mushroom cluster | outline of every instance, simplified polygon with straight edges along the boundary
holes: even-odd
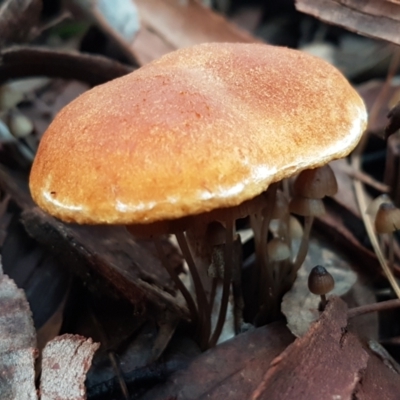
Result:
[[[272,275],[269,259],[276,265],[291,257],[288,235],[290,219],[285,201],[288,189],[281,181],[305,170],[312,170],[294,186],[295,196],[289,207],[291,211],[304,216],[306,231],[311,227],[312,216],[320,211],[322,197],[332,192],[331,188],[315,189],[309,174],[325,182],[316,168],[324,166],[331,160],[346,156],[357,144],[366,125],[366,111],[362,100],[340,72],[322,60],[299,51],[262,44],[209,43],[172,52],[130,74],[89,90],[61,110],[43,136],[31,171],[30,186],[33,198],[40,207],[64,221],[85,224],[124,224],[133,235],[151,236],[168,271],[185,298],[193,320],[199,327],[199,341],[203,349],[216,344],[224,325],[232,284],[240,300],[240,238],[235,231],[235,220],[248,217],[253,228],[261,293],[271,293]],[[194,289],[193,295],[168,265],[159,242],[161,234],[174,234],[190,271]],[[278,279],[293,275],[303,261],[307,246],[303,244],[292,268]],[[270,223],[275,217],[287,228],[270,238]],[[213,320],[215,306],[220,309]],[[307,207],[315,210],[306,215]]]

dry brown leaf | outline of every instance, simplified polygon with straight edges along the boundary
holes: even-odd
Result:
[[[34,382],[35,378],[34,363],[36,356],[36,343],[35,332],[29,306],[23,291],[17,288],[14,282],[4,274],[0,265],[0,398],[3,400],[32,400],[37,399],[35,384]]]
[[[317,322],[312,325],[306,335],[298,339],[274,360],[265,375],[262,383],[253,393],[250,399],[255,400],[267,399],[308,400],[335,399],[350,400],[367,366],[369,356],[356,336],[346,331],[347,321],[347,305],[337,297],[333,297],[329,302],[325,311]]]
[[[125,51],[127,55],[132,57],[130,51],[129,44],[133,42],[139,30],[140,25],[137,7],[133,0],[121,0],[117,1],[99,0],[72,0],[75,6],[77,6],[92,20],[108,35],[114,39]]]
[[[82,400],[86,399],[86,393],[85,384],[86,374],[91,365],[93,355],[101,345],[90,340],[78,335],[71,335],[67,334],[58,337],[49,342],[44,349],[42,359],[42,367],[41,386],[40,390],[41,396],[41,400]]]
[[[171,51],[184,47],[206,42],[254,42],[258,40],[252,36],[231,23],[221,15],[202,5],[199,1],[193,0],[127,0],[120,2],[129,8],[128,2],[134,3],[137,7],[140,21],[140,28],[137,35],[122,35],[118,26],[111,26],[111,13],[100,10],[99,5],[107,1],[72,0],[74,4],[79,6],[90,15],[103,30],[116,39],[128,56],[134,58],[141,66]],[[131,16],[131,23],[137,17]],[[127,16],[121,15],[118,20]]]
[[[17,287],[11,279],[4,275],[0,265],[0,400],[38,400],[35,384],[35,359],[37,355],[36,344],[36,335],[29,306],[23,291]],[[44,351],[42,365],[42,400],[61,400],[66,399],[82,400],[86,398],[84,382],[94,353],[100,345],[80,336],[64,335],[49,342]]]
[[[359,383],[355,390],[354,396],[351,400],[387,400],[396,399],[399,397],[400,389],[400,378],[398,369],[392,367],[389,361],[383,357],[378,355],[380,353],[371,350],[371,344],[368,347],[364,346],[369,355],[368,365],[362,380]]]
[[[168,383],[147,393],[142,400],[164,400],[168,398],[179,400],[199,399],[218,400],[222,398],[233,400],[239,400],[248,399],[253,390],[257,387],[265,371],[272,360],[292,342],[293,337],[282,323],[274,323],[240,335],[204,353],[191,363],[187,370],[172,375]]]

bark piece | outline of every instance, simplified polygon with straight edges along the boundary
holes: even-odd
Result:
[[[41,400],[82,400],[86,399],[85,379],[92,362],[92,357],[100,345],[91,340],[78,335],[71,335],[67,334],[58,337],[49,342],[45,347],[43,351],[42,367],[41,386],[40,390],[41,394]]]
[[[274,360],[265,375],[262,384],[252,393],[251,400],[272,399],[282,399],[311,400],[332,399],[351,400],[353,392],[361,379],[363,370],[367,367],[368,355],[356,336],[346,331],[347,319],[347,305],[337,297],[333,297],[329,302],[325,311],[318,320],[302,338],[298,339]]]
[[[112,287],[119,295],[124,297],[136,306],[146,308],[145,303],[149,301],[161,308],[166,307],[184,318],[188,318],[187,309],[170,293],[174,293],[174,289],[166,272],[157,258],[147,251],[126,232],[122,227],[104,226],[79,226],[65,224],[48,215],[38,208],[34,207],[23,212],[22,221],[28,233],[38,241],[55,251],[61,262],[70,266],[85,282],[91,289]]]
[[[18,288],[11,279],[4,275],[0,265],[0,398],[3,400],[32,400],[37,399],[35,386],[34,361],[36,357],[36,352],[35,348],[36,344],[35,332],[30,310],[24,292]]]
[[[250,395],[260,382],[264,372],[272,360],[292,342],[293,337],[287,329],[280,323],[274,323],[240,335],[216,347],[209,350],[194,360],[187,370],[179,372],[171,376],[169,383],[150,391],[144,396],[143,400],[164,400],[168,398],[173,398],[177,400],[202,399],[217,400],[223,399],[236,400],[249,399]]]
[[[388,1],[376,0],[363,1],[357,0],[296,0],[296,8],[300,11],[310,14],[317,18],[329,23],[337,25],[361,34],[378,39],[383,39],[396,44],[400,44],[400,4],[396,4]]]
[[[147,242],[136,241],[123,227],[103,226],[81,226],[65,224],[53,218],[34,206],[27,187],[26,177],[13,175],[4,168],[0,166],[0,187],[10,195],[12,199],[23,210],[22,221],[28,233],[58,256],[60,263],[72,269],[81,276],[91,289],[114,288],[113,292],[127,299],[140,308],[146,309],[147,301],[160,308],[169,308],[172,312],[185,318],[189,318],[187,308],[174,296],[175,290],[169,277],[156,256],[149,251]],[[166,243],[170,259],[174,259],[176,252],[169,243]],[[178,266],[175,260],[173,265]]]

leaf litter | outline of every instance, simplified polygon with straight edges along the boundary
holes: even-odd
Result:
[[[18,288],[8,276],[4,274],[0,264],[0,399],[5,400],[33,400],[38,399],[37,390],[35,386],[35,360],[38,355],[35,330],[30,309],[24,291]],[[90,339],[75,335],[62,335],[48,342],[43,351],[41,374],[41,391],[40,399],[45,400],[65,400],[70,399],[83,400],[87,397],[84,382],[86,378],[86,373],[90,367],[92,358],[99,345]]]

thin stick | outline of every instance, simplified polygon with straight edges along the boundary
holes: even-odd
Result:
[[[225,260],[224,272],[223,285],[222,297],[221,301],[220,310],[216,326],[209,343],[210,348],[215,346],[222,331],[226,317],[229,299],[232,276],[233,252],[234,221],[231,219],[226,221],[226,231]]]
[[[114,351],[110,350],[109,345],[109,340],[105,331],[102,325],[96,316],[96,312],[91,300],[89,300],[87,305],[91,319],[95,327],[97,333],[100,337],[100,342],[106,349],[110,362],[115,373],[124,399],[129,400],[129,392],[118,361]]]
[[[346,174],[353,178],[355,178],[359,180],[363,183],[383,193],[389,193],[390,189],[389,185],[383,184],[385,183],[380,182],[364,172],[359,170],[356,170],[353,168],[348,164],[341,164],[341,167]]]
[[[392,299],[394,300],[389,300],[371,304],[361,306],[349,309],[347,313],[348,319],[349,319],[362,315],[373,312],[377,312],[387,310],[398,308],[400,307],[400,299]]]
[[[353,184],[355,189],[356,197],[361,215],[369,238],[372,246],[378,259],[387,278],[393,289],[396,294],[396,296],[400,298],[400,289],[396,280],[392,272],[387,264],[378,242],[371,220],[366,213],[366,208],[367,208],[365,196],[362,183],[357,180],[353,180]],[[354,158],[352,162],[356,163],[358,159]]]
[[[387,278],[398,298],[400,298],[400,288],[392,272],[388,266],[382,252],[378,242],[377,237],[373,228],[372,221],[366,213],[367,204],[363,185],[358,179],[353,179],[353,184],[359,209],[369,238],[372,246]],[[384,98],[387,94],[391,81],[397,70],[400,60],[400,52],[396,51],[393,56],[385,82],[373,105],[370,115],[370,126],[376,118]],[[366,143],[366,136],[365,134],[351,157],[351,166],[356,170],[361,170],[361,154],[363,153]]]
[[[129,392],[120,367],[115,352],[111,350],[108,350],[107,352],[111,363],[113,368],[116,373],[119,385],[122,393],[125,400],[129,400],[130,398]]]
[[[392,232],[388,234],[388,264],[389,268],[393,273],[394,269],[394,236],[393,232]]]
[[[194,323],[198,323],[199,319],[198,312],[194,301],[190,293],[186,287],[177,275],[175,271],[171,266],[168,261],[163,250],[161,242],[159,238],[153,238],[153,242],[158,253],[160,259],[164,267],[167,271],[178,289],[179,289],[187,303],[192,319]]]

